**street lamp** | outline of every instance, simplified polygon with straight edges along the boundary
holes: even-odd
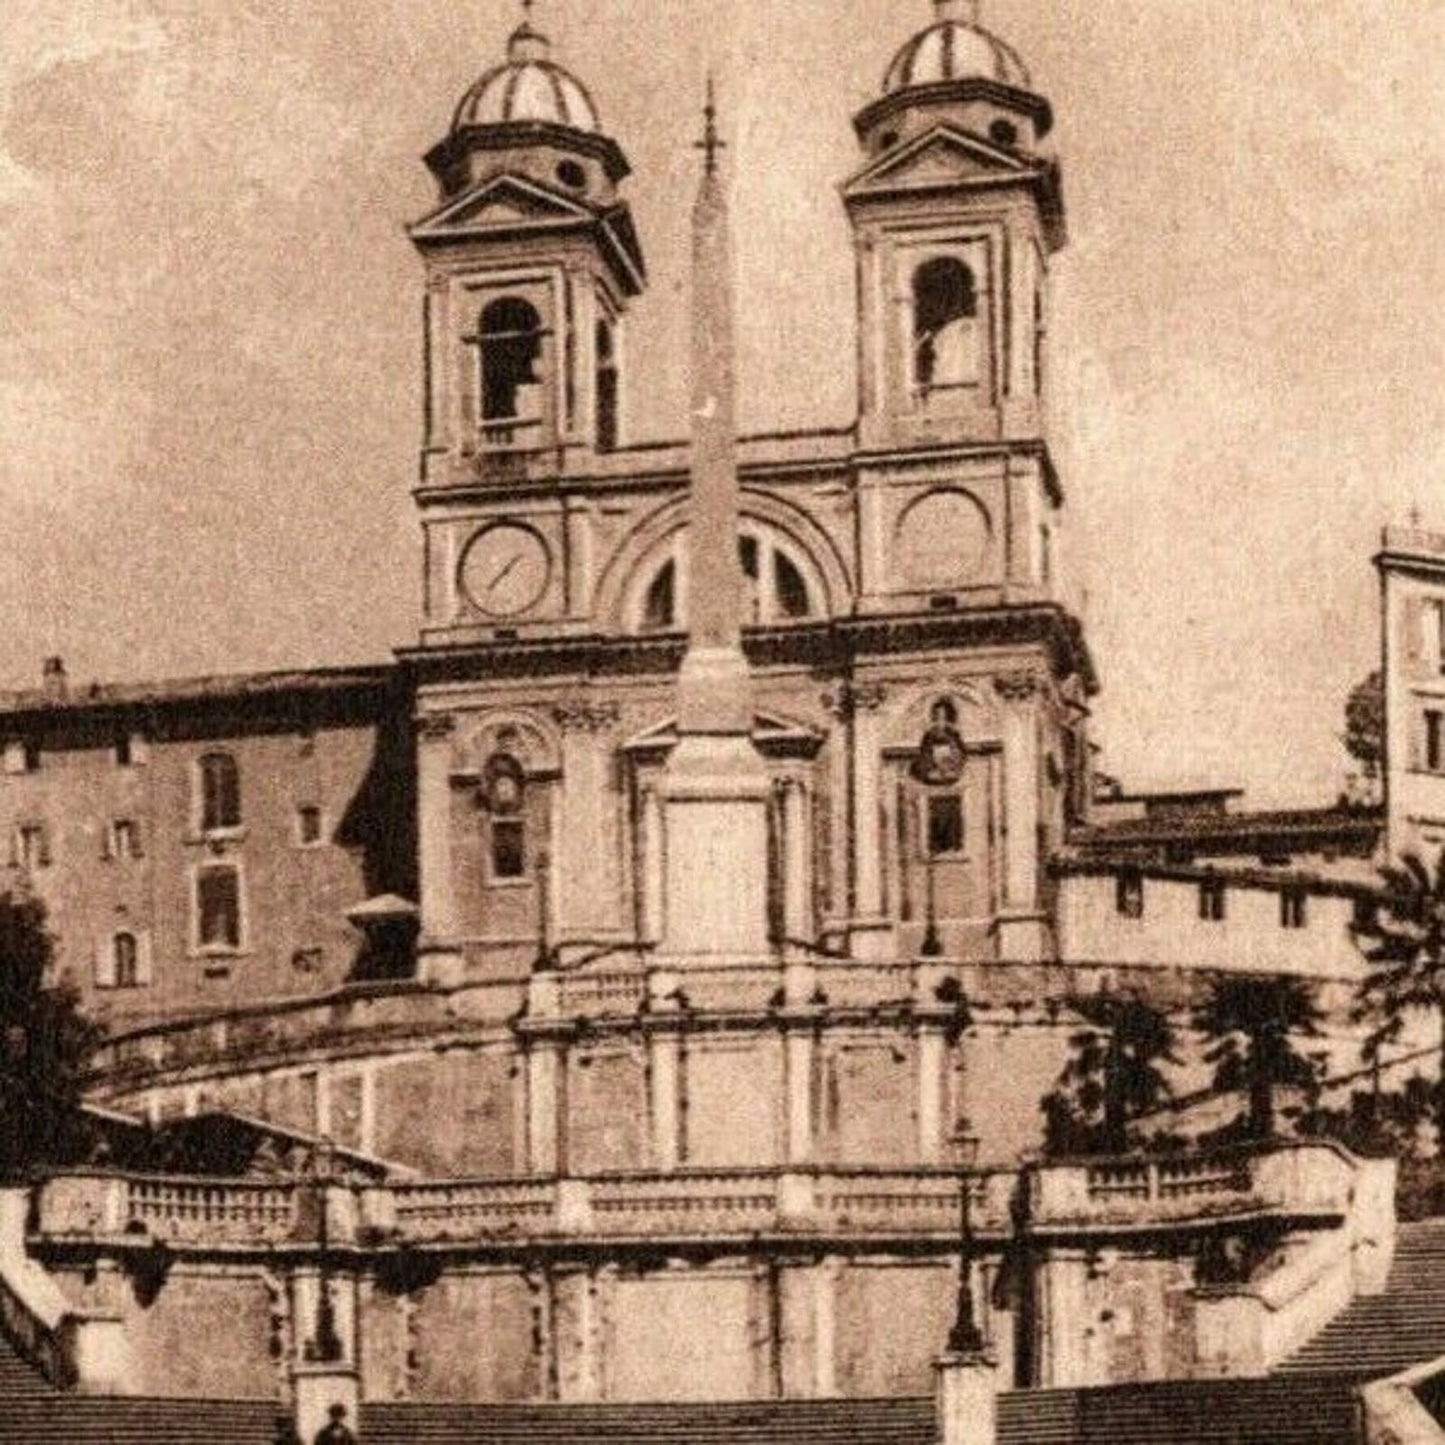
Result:
[[[307,1353],[317,1362],[332,1363],[343,1359],[344,1347],[338,1332],[330,1273],[330,1239],[329,1230],[330,1190],[336,1179],[335,1146],[329,1136],[323,1136],[317,1144],[313,1158],[316,1192],[319,1205],[318,1224],[318,1242],[320,1261],[315,1335],[308,1345]]]
[[[971,1133],[966,1120],[960,1122],[953,1141],[958,1155],[960,1190],[960,1263],[956,1314],[948,1339],[948,1352],[956,1356],[977,1356],[985,1351],[985,1340],[976,1318],[973,1293],[973,1259],[974,1247],[971,1216],[971,1200],[973,1173],[978,1158],[979,1138]]]

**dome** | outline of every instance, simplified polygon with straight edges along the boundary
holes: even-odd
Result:
[[[980,26],[976,19],[976,5],[963,0],[935,0],[936,22],[910,40],[896,55],[884,77],[884,93],[892,93],[913,87],[974,78],[993,80],[1024,91],[1031,88],[1030,76],[1019,55],[1011,46]]]
[[[453,123],[453,132],[469,127],[532,122],[546,122],[585,132],[600,132],[600,120],[590,95],[580,81],[550,59],[550,41],[525,22],[510,37],[507,62],[488,71],[471,87],[458,106]]]

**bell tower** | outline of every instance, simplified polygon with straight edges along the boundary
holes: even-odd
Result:
[[[1014,49],[981,26],[971,0],[934,0],[935,21],[901,48],[885,74],[882,94],[855,117],[855,130],[867,161],[842,190],[856,241],[859,305],[861,431],[865,445],[905,445],[959,437],[981,442],[1041,432],[1048,258],[1066,242],[1058,168],[1037,149],[1052,127],[1052,113]]]
[[[572,605],[565,576],[552,562],[563,551],[555,520],[518,523],[512,507],[507,526],[488,542],[477,529],[478,505],[511,489],[562,477],[622,444],[626,429],[625,323],[628,304],[645,286],[644,259],[621,187],[630,167],[619,145],[604,132],[593,100],[581,82],[553,59],[550,41],[533,26],[529,14],[510,36],[504,61],[487,70],[461,99],[447,134],[425,157],[441,193],[438,208],[409,231],[425,263],[425,421],[418,496],[427,536],[425,637],[450,643],[512,625],[515,619],[561,622]]]

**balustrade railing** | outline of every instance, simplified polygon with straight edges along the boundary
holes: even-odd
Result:
[[[622,1238],[814,1230],[861,1235],[949,1233],[958,1226],[959,1172],[946,1166],[882,1169],[853,1166],[774,1166],[554,1179],[550,1178],[360,1184],[341,1180],[226,1181],[92,1172],[56,1176],[40,1190],[39,1231],[55,1239],[137,1237],[186,1246],[303,1244],[315,1236],[323,1198],[332,1242],[426,1242],[553,1237]],[[1027,1214],[1033,1229],[1176,1223],[1233,1213],[1346,1214],[1361,1167],[1341,1150],[1324,1143],[1281,1144],[1266,1151],[1036,1165],[1026,1171]],[[1009,1170],[981,1170],[970,1174],[971,1223],[983,1232],[1009,1233],[1018,1201],[1019,1175]]]
[[[39,1317],[0,1274],[0,1330],[21,1356],[37,1370],[50,1383],[61,1388],[69,1388],[74,1382],[74,1372],[70,1356],[63,1344],[60,1326],[48,1323]]]
[[[1137,1219],[1166,1223],[1230,1211],[1272,1210],[1281,1212],[1342,1214],[1349,1208],[1349,1186],[1356,1167],[1346,1154],[1326,1142],[1285,1142],[1256,1151],[1236,1150],[1153,1158],[1136,1157],[1055,1163],[1033,1169],[1031,1215],[1035,1225],[1076,1224]]]
[[[294,1236],[298,1221],[298,1204],[295,1184],[145,1177],[124,1179],[124,1211],[127,1229],[143,1227],[150,1236],[170,1242],[207,1243],[233,1243],[278,1242]]]

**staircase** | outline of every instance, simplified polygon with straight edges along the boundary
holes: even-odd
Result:
[[[1073,1391],[1023,1391],[1000,1396],[998,1445],[1354,1445],[1363,1441],[1358,1402],[1350,1380],[1298,1376],[1287,1379],[1180,1381]]]
[[[537,1406],[389,1404],[363,1407],[361,1435],[367,1445],[573,1445],[581,1440],[606,1445],[932,1445],[936,1435],[932,1400],[910,1398],[631,1405]]]
[[[276,1408],[271,1401],[216,1401],[148,1399],[75,1395],[57,1389],[30,1367],[4,1335],[0,1333],[0,1445],[275,1445],[279,1435]]]
[[[1398,1225],[1395,1258],[1383,1294],[1356,1299],[1319,1334],[1277,1369],[1277,1375],[1338,1374],[1358,1379],[1385,1376],[1445,1354],[1445,1219]]]

